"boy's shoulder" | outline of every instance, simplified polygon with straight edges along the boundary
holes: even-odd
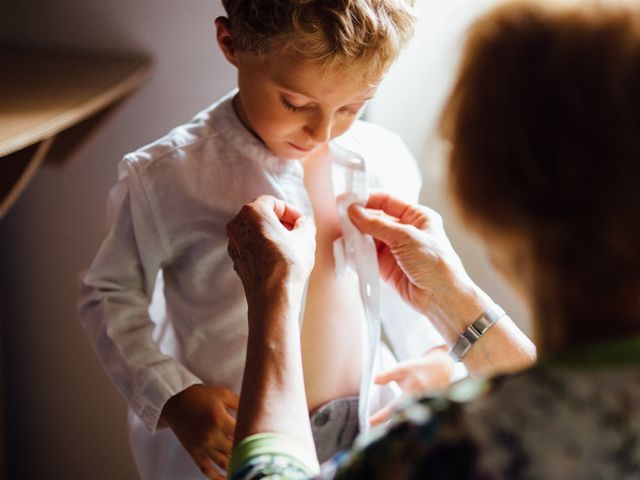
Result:
[[[189,121],[172,129],[164,136],[125,155],[124,161],[133,167],[140,174],[144,173],[154,166],[159,163],[165,164],[171,163],[178,167],[185,167],[192,163],[196,164],[205,157],[210,161],[215,160],[217,156],[222,157],[223,147],[229,140],[228,131],[235,127],[233,109],[231,102],[234,92],[231,92],[197,114]],[[223,161],[224,157],[217,160]]]

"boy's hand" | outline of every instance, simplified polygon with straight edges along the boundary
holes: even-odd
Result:
[[[395,380],[406,393],[412,395],[423,393],[427,391],[434,391],[441,390],[447,387],[450,382],[454,364],[445,347],[435,348],[424,355],[420,357],[399,363],[392,369],[378,374],[375,379],[376,384],[383,385]]]
[[[177,394],[168,401],[163,408],[162,419],[172,430],[205,476],[210,479],[217,480],[227,478],[217,471],[214,464],[226,471],[231,453],[235,423],[235,419],[229,414],[229,410],[237,410],[239,398],[235,393],[225,388],[199,385],[194,385]]]
[[[430,391],[437,391],[445,389],[450,383],[453,371],[454,363],[447,351],[446,346],[435,348],[418,358],[399,363],[392,369],[378,374],[375,379],[376,384],[383,385],[393,381],[397,382],[406,394],[413,395],[424,393]],[[393,401],[370,417],[370,424],[374,426],[383,423],[389,419],[398,402]]]

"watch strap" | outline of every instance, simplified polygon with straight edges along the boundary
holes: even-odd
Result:
[[[502,308],[495,303],[484,312],[465,330],[450,350],[450,356],[457,362],[461,362],[466,354],[477,341],[502,317],[507,314]]]

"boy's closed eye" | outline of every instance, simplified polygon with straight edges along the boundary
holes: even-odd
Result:
[[[281,102],[286,109],[291,111],[294,112],[301,111],[310,108],[309,105],[311,104],[300,104],[289,100],[283,96],[280,97]]]
[[[283,96],[280,97],[281,102],[286,109],[293,112],[298,112],[312,109],[315,105],[313,103],[309,103],[303,104],[292,101]],[[366,101],[361,103],[352,105],[344,106],[339,109],[339,112],[349,115],[357,115],[362,109],[366,105]]]

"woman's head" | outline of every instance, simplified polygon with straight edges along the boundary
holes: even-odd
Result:
[[[551,350],[570,342],[591,341],[601,335],[601,323],[619,319],[618,332],[638,330],[640,318],[640,9],[583,2],[575,6],[549,6],[531,2],[517,2],[501,6],[477,22],[471,29],[457,83],[446,107],[442,123],[443,136],[451,142],[450,187],[466,220],[481,231],[498,232],[525,240],[533,273],[528,295],[539,323],[538,340]]]

